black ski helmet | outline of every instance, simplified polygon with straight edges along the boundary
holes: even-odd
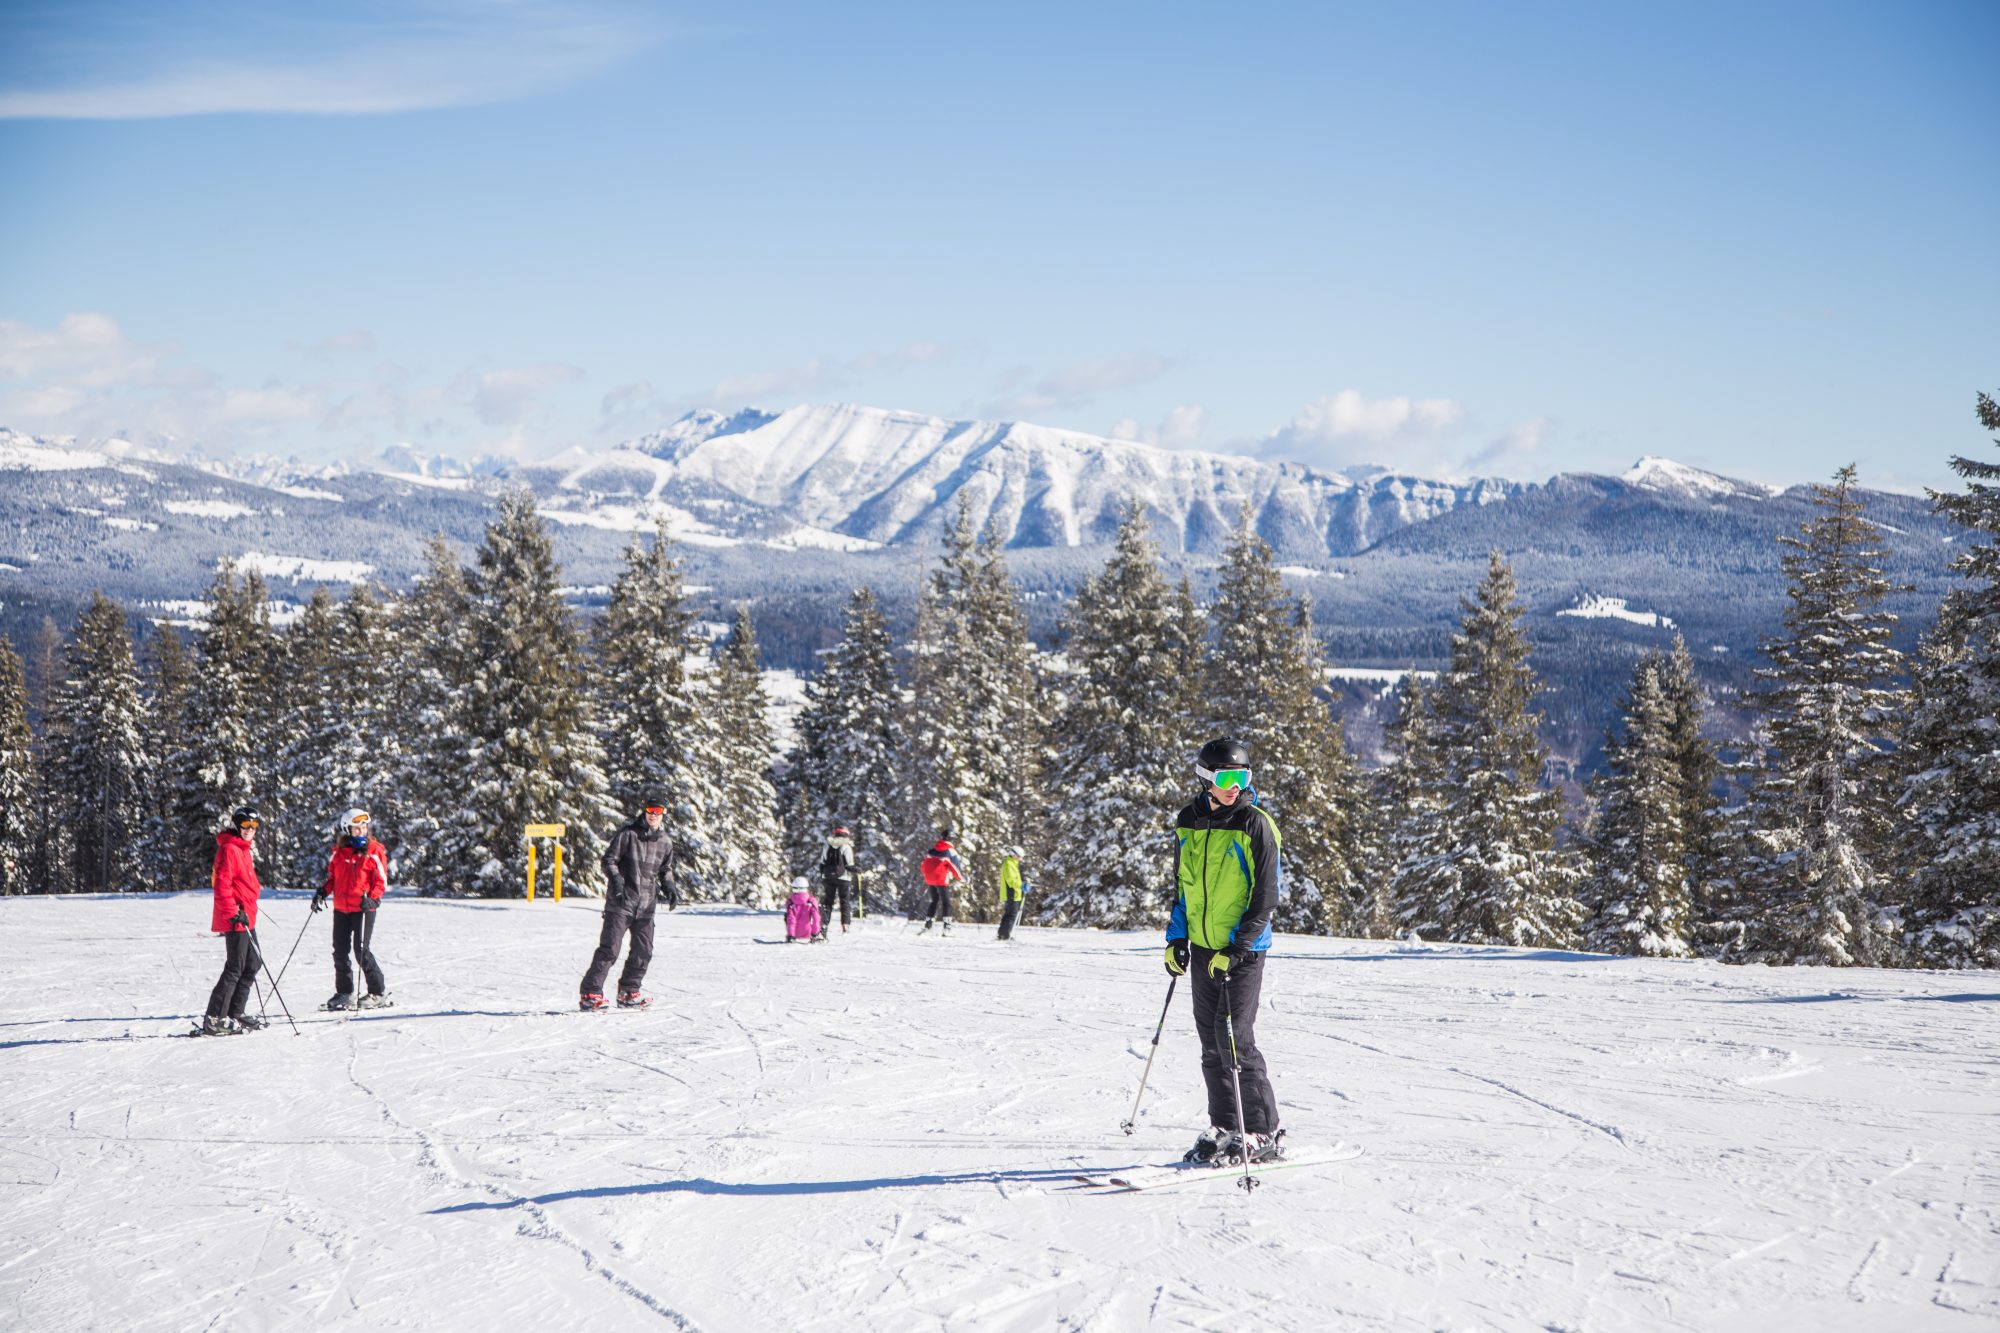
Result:
[[[1233,737],[1220,737],[1210,741],[1203,746],[1196,760],[1197,766],[1212,772],[1227,769],[1250,767],[1250,754],[1247,744]]]
[[[642,809],[649,808],[659,808],[664,810],[668,804],[666,794],[663,790],[656,788],[649,788],[644,791],[641,801]]]
[[[253,805],[244,805],[236,809],[231,816],[231,828],[239,828],[246,824],[261,824],[261,817],[257,808]]]

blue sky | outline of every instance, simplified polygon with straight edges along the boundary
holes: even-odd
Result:
[[[1875,486],[1951,485],[1946,456],[1989,449],[1971,414],[1975,391],[2000,389],[2000,83],[2000,4],[1094,4],[1086,5],[451,3],[273,5],[70,2],[0,7],[0,424],[43,434],[170,434],[209,450],[340,458],[400,443],[464,457],[605,444],[659,427],[690,407],[842,400],[956,416],[1011,417],[1168,444],[1441,474],[1618,471],[1650,453],[1769,482],[1817,478],[1852,460]]]

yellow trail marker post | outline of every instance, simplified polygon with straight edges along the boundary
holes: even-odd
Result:
[[[566,832],[566,825],[558,823],[526,824],[523,835],[527,845],[527,901],[534,901],[537,878],[537,840],[546,838],[553,842],[552,893],[553,900],[560,903],[562,896],[562,872],[564,851],[561,841]]]

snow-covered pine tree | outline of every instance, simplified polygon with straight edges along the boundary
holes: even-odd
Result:
[[[470,651],[463,715],[470,746],[462,775],[465,785],[453,819],[442,822],[437,837],[443,890],[483,896],[509,896],[521,892],[524,827],[532,822],[566,824],[566,887],[588,893],[602,889],[598,860],[619,815],[609,801],[601,747],[594,732],[580,639],[571,611],[562,598],[553,544],[529,492],[518,490],[503,494],[466,579],[465,642]]]
[[[1567,948],[1578,942],[1583,911],[1574,894],[1581,874],[1573,857],[1555,846],[1561,811],[1559,794],[1541,784],[1546,752],[1537,734],[1540,718],[1531,708],[1540,687],[1528,662],[1530,646],[1519,622],[1523,612],[1511,567],[1495,551],[1473,600],[1463,601],[1461,629],[1451,638],[1450,663],[1434,697],[1447,798],[1441,823],[1451,841],[1424,891],[1444,907],[1447,937],[1464,942]]]
[[[597,708],[612,801],[621,811],[636,812],[647,789],[662,789],[669,803],[665,822],[676,843],[675,872],[681,891],[692,899],[716,898],[721,891],[708,885],[710,866],[719,852],[713,828],[712,720],[688,670],[688,656],[697,649],[681,564],[663,519],[656,524],[649,544],[634,538],[623,552],[624,565],[593,631]]]
[[[35,783],[33,739],[28,718],[29,701],[23,664],[9,640],[0,634],[0,896],[29,892],[29,873],[34,845],[32,820],[34,811]]]
[[[1955,456],[1950,466],[1968,483],[1963,493],[1930,492],[1934,507],[1966,529],[1970,540],[1951,568],[1972,584],[1949,592],[1916,662],[1914,698],[1905,737],[1906,758],[1898,857],[1910,877],[1905,936],[1914,955],[1928,966],[2000,968],[2000,464]],[[1983,428],[2000,433],[2000,403],[1982,392],[1977,399],[1977,415]]]
[[[333,668],[336,610],[325,587],[317,587],[297,620],[278,637],[272,704],[276,753],[269,766],[266,822],[258,837],[260,856],[274,885],[317,888],[322,882],[337,811],[328,808],[335,799],[328,780],[334,730],[341,712],[340,681]]]
[[[1039,779],[1041,716],[1024,619],[993,532],[975,541],[968,497],[961,495],[954,524],[945,535],[945,546],[919,600],[913,655],[912,760],[902,798],[901,844],[905,910],[922,902],[921,884],[913,872],[918,860],[940,833],[950,833],[966,865],[968,886],[954,898],[958,908],[984,920],[997,899],[998,871],[1004,849],[1030,830],[1016,793],[1034,789]]]
[[[1064,682],[1068,697],[1054,730],[1055,760],[1048,787],[1063,794],[1063,820],[1089,830],[1088,837],[1060,837],[1050,843],[1042,869],[1043,886],[1029,907],[1038,919],[1059,924],[1127,928],[1162,924],[1170,907],[1173,815],[1192,787],[1191,762],[1201,743],[1201,718],[1186,711],[1201,669],[1201,644],[1191,641],[1149,535],[1147,509],[1134,500],[1122,516],[1112,555],[1100,572],[1086,580],[1065,609],[1063,650],[1071,669]]]
[[[468,767],[473,747],[467,717],[473,650],[470,642],[469,595],[466,572],[443,537],[435,534],[424,549],[425,568],[407,595],[387,605],[377,651],[394,687],[385,686],[379,728],[395,736],[396,744],[377,776],[381,785],[370,817],[386,823],[394,877],[427,893],[460,892],[459,864],[450,859],[460,842],[458,827],[473,818]]]
[[[770,726],[753,619],[748,604],[739,607],[729,634],[719,643],[711,672],[708,701],[713,741],[708,760],[715,846],[707,889],[718,897],[758,908],[776,907],[784,898],[786,861],[771,771],[776,754]]]
[[[1235,736],[1249,744],[1257,794],[1276,819],[1283,837],[1283,894],[1275,920],[1279,929],[1311,933],[1339,933],[1349,928],[1360,898],[1358,811],[1361,801],[1360,776],[1325,692],[1328,665],[1312,624],[1310,601],[1287,595],[1270,546],[1254,531],[1246,509],[1230,544],[1209,619],[1214,634],[1206,669],[1207,709],[1213,732]]]
[[[404,766],[408,740],[403,728],[404,680],[396,673],[397,657],[391,610],[369,584],[356,585],[337,610],[331,647],[334,687],[329,696],[334,710],[325,719],[324,772],[317,810],[326,841],[317,851],[322,872],[335,821],[345,809],[358,807],[370,811],[372,834],[389,850],[392,880],[400,883],[404,809],[389,779]]]
[[[175,761],[182,749],[193,677],[193,663],[178,629],[170,624],[155,624],[145,642],[148,718],[147,765],[153,789],[144,803],[141,857],[141,880],[153,889],[175,889],[174,869],[182,840],[175,825],[172,801],[161,799],[161,793],[175,791],[180,783]]]
[[[53,619],[45,615],[31,639],[24,666],[28,680],[31,725],[36,724],[32,828],[27,877],[31,892],[57,894],[71,891],[71,833],[59,814],[60,791],[54,767],[60,746],[50,721],[53,701],[61,682],[63,638]]]
[[[1812,491],[1818,514],[1781,542],[1789,549],[1780,562],[1789,579],[1785,634],[1762,644],[1771,664],[1757,673],[1770,687],[1751,696],[1769,735],[1772,764],[1759,774],[1744,811],[1752,856],[1738,877],[1738,910],[1746,912],[1751,951],[1765,957],[1831,965],[1880,965],[1894,960],[1896,944],[1883,910],[1892,890],[1885,876],[1890,764],[1902,694],[1896,683],[1903,655],[1889,645],[1896,619],[1880,605],[1895,588],[1879,570],[1880,532],[1865,518],[1852,464]]]
[[[1398,712],[1385,731],[1394,758],[1377,773],[1378,809],[1384,829],[1380,896],[1383,901],[1369,912],[1371,924],[1395,932],[1410,932],[1442,939],[1455,898],[1456,878],[1439,872],[1452,847],[1444,824],[1445,780],[1432,698],[1417,670],[1410,669],[1398,687]]]
[[[1707,918],[1708,887],[1718,872],[1723,850],[1724,823],[1717,787],[1723,773],[1715,744],[1703,732],[1709,703],[1696,675],[1693,660],[1681,635],[1676,634],[1671,648],[1659,665],[1659,682],[1670,711],[1669,740],[1675,770],[1688,888],[1695,921]]]
[[[1594,785],[1599,812],[1590,847],[1590,872],[1582,897],[1590,912],[1584,934],[1589,947],[1611,952],[1657,957],[1687,957],[1691,917],[1680,770],[1676,761],[1675,708],[1662,683],[1667,661],[1660,653],[1646,653],[1637,664],[1621,714],[1623,733],[1608,732],[1605,743],[1606,771]]]
[[[52,768],[59,799],[57,815],[69,827],[72,840],[72,882],[75,892],[119,892],[138,888],[143,799],[148,787],[145,737],[148,723],[125,613],[98,591],[81,617],[65,656],[65,676],[53,699],[49,724],[57,743]]]
[[[871,589],[864,587],[851,593],[844,615],[842,639],[826,656],[822,672],[808,681],[786,779],[788,865],[807,871],[818,862],[825,837],[837,825],[851,828],[864,895],[877,896],[904,879],[894,818],[892,781],[905,762],[904,707],[888,624]]]
[[[165,799],[173,820],[174,883],[185,888],[206,882],[214,861],[214,834],[237,806],[267,799],[265,754],[273,739],[269,732],[270,668],[275,649],[263,580],[255,570],[238,579],[232,562],[224,560],[206,595],[208,618],[200,643],[179,746],[169,760]]]

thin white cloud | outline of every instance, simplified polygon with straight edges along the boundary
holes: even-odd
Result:
[[[978,344],[970,342],[943,343],[920,339],[895,349],[868,351],[849,357],[817,356],[796,365],[725,378],[686,406],[733,407],[750,405],[769,406],[770,400],[823,392],[845,384],[860,375],[900,373],[979,352]],[[608,401],[605,415],[611,415]]]
[[[1466,410],[1458,400],[1446,398],[1413,399],[1405,395],[1371,400],[1354,388],[1318,398],[1265,438],[1255,451],[1266,456],[1289,459],[1332,470],[1361,465],[1402,463],[1413,452],[1432,453],[1435,442],[1459,430],[1466,421]]]
[[[140,119],[215,114],[373,115],[500,102],[577,81],[657,41],[659,25],[631,5],[515,2],[472,4],[435,1],[413,5],[394,22],[347,23],[331,8],[304,6],[262,14],[265,49],[249,54],[225,49],[243,40],[237,30],[179,31],[169,43],[140,31],[60,32],[66,50],[81,46],[84,56],[59,63],[71,75],[63,82],[23,79],[0,90],[0,119]],[[12,67],[41,70],[57,65],[29,50]]]
[[[1159,425],[1147,428],[1134,418],[1124,418],[1115,423],[1110,431],[1110,438],[1141,442],[1172,449],[1185,448],[1195,444],[1207,424],[1207,410],[1196,404],[1176,405]]]
[[[583,372],[575,367],[557,363],[482,372],[478,374],[471,401],[473,411],[483,423],[496,426],[518,426],[536,410],[542,397],[551,389],[563,383],[583,378]]]
[[[1143,351],[1127,355],[1083,359],[1044,374],[1026,390],[1015,390],[1030,377],[1025,370],[1017,369],[1002,379],[1000,386],[1003,395],[981,409],[982,415],[1015,418],[1027,417],[1050,410],[1079,407],[1110,391],[1142,386],[1158,380],[1180,365],[1183,359]]]
[[[1508,475],[1520,475],[1525,464],[1537,458],[1544,442],[1553,427],[1548,417],[1539,417],[1518,424],[1501,436],[1467,457],[1463,463],[1463,470],[1468,473],[1495,471]]]

